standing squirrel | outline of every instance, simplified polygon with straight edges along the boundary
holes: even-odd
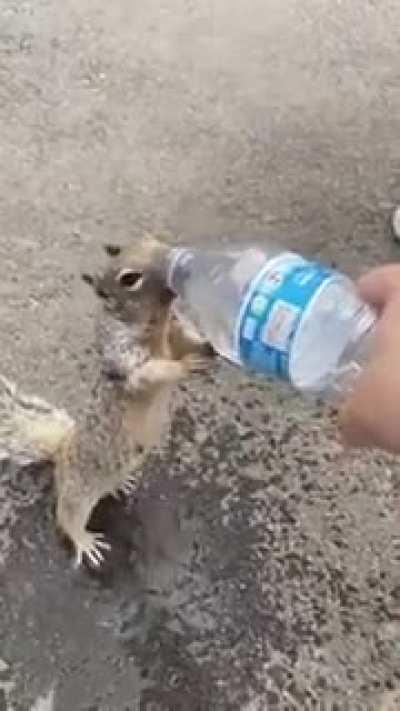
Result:
[[[101,275],[81,275],[92,287],[102,303],[97,323],[93,386],[82,421],[74,422],[65,411],[53,408],[44,401],[20,394],[15,386],[4,379],[0,378],[0,440],[3,445],[0,457],[24,462],[35,458],[53,462],[57,502],[56,511],[57,526],[74,544],[77,567],[86,555],[92,566],[98,566],[104,561],[104,551],[111,549],[103,534],[90,531],[86,527],[92,511],[101,498],[121,492],[130,493],[136,488],[144,460],[149,450],[160,443],[164,431],[170,423],[170,403],[173,386],[186,377],[209,370],[213,353],[211,347],[173,308],[174,297],[156,265],[165,248],[157,240],[149,238],[137,249],[107,246],[106,250],[111,259],[109,265]]]

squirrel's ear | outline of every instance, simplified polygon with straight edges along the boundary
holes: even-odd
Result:
[[[105,251],[108,256],[113,257],[119,256],[122,250],[121,246],[114,244],[104,244],[103,247]]]

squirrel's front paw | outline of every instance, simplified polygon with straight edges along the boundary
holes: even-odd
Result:
[[[208,341],[203,341],[205,342],[202,342],[199,348],[198,354],[203,358],[210,360],[214,359],[217,357],[217,353],[212,344]]]
[[[196,354],[191,354],[184,357],[182,361],[183,366],[185,371],[187,375],[198,374],[204,374],[210,370],[210,359],[205,356],[200,355]]]

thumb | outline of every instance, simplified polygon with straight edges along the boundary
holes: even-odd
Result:
[[[377,268],[371,271],[361,278],[358,283],[358,288],[361,296],[365,301],[374,306],[380,311],[396,293],[400,291],[400,265],[395,264]]]
[[[353,394],[342,407],[339,413],[338,423],[341,436],[344,444],[353,447],[360,447],[375,446],[375,442],[372,442],[375,436],[376,422],[375,415],[371,412],[370,401],[372,388],[369,383],[362,378]]]

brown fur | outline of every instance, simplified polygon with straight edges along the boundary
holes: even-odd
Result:
[[[159,444],[170,423],[171,396],[174,385],[191,374],[209,369],[211,350],[190,325],[179,318],[173,308],[173,295],[166,286],[159,268],[167,248],[154,238],[148,238],[131,248],[108,247],[109,262],[104,272],[96,276],[85,275],[84,280],[91,284],[99,298],[101,306],[96,326],[96,354],[92,362],[93,378],[91,393],[81,420],[74,423],[65,411],[53,408],[42,400],[22,395],[12,383],[0,377],[0,459],[14,455],[16,460],[27,461],[46,459],[53,462],[57,501],[56,512],[56,525],[74,545],[77,565],[86,557],[93,565],[99,565],[108,546],[102,535],[88,530],[87,525],[92,510],[103,496],[135,490],[141,475],[143,462],[150,449]]]
[[[108,547],[102,536],[88,531],[86,525],[91,512],[99,499],[106,495],[136,489],[145,455],[154,446],[159,444],[170,423],[170,400],[173,386],[191,373],[207,369],[210,361],[204,358],[204,343],[196,339],[175,358],[174,343],[178,330],[171,310],[173,297],[157,268],[157,259],[151,267],[143,261],[127,267],[114,256],[110,266],[101,277],[86,277],[102,300],[102,314],[98,322],[97,345],[103,375],[95,386],[85,419],[77,428],[77,433],[72,446],[60,451],[56,462],[57,522],[75,544],[78,564],[85,554],[93,564],[98,565],[103,559],[103,549]],[[135,281],[133,287],[121,285],[124,280]],[[145,257],[152,262],[150,250]]]

